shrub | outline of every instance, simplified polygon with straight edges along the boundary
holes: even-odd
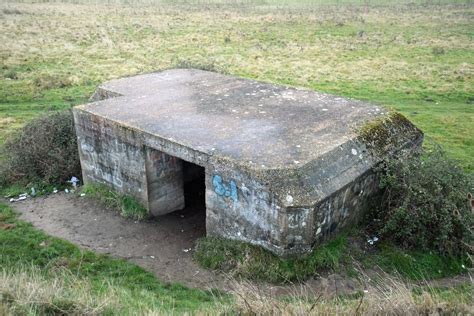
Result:
[[[18,182],[25,184],[29,182],[41,182],[49,184],[63,183],[74,175],[78,176],[81,172],[73,120],[72,111],[68,110],[66,111],[58,112],[37,118],[26,124],[21,131],[5,142],[5,162],[1,176],[7,183]]]
[[[388,159],[382,164],[380,182],[383,192],[379,205],[369,214],[376,232],[386,238],[405,248],[433,250],[446,255],[464,255],[466,251],[471,252],[470,246],[473,239],[472,225],[474,217],[468,200],[468,193],[474,186],[473,176],[467,174],[446,156],[445,152],[438,146],[434,145],[432,150],[417,153],[413,156]]]

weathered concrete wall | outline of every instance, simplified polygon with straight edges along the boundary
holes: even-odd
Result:
[[[75,124],[84,183],[100,183],[108,185],[112,187],[118,192],[136,197],[143,205],[148,206],[147,181],[145,165],[146,158],[141,138],[134,130],[125,128],[110,121],[100,117],[95,116],[83,111],[74,111]]]
[[[178,210],[183,209],[185,205],[184,197],[183,166],[183,160],[166,154],[148,147],[146,147],[146,170],[148,201],[148,207],[151,215],[157,216],[169,213]]]
[[[313,221],[314,229],[314,236],[312,236],[312,244],[318,244],[327,239],[333,236],[343,229],[352,225],[360,221],[362,215],[369,205],[370,198],[379,191],[377,179],[373,172],[368,171],[348,184],[344,187],[314,207],[314,213]]]
[[[343,229],[358,222],[368,205],[369,198],[378,191],[375,175],[369,171],[349,183],[341,189],[317,204],[306,207],[286,207],[281,203],[281,199],[272,194],[269,188],[244,173],[218,166],[206,173],[206,226],[207,234],[211,236],[223,236],[230,239],[244,241],[261,246],[279,255],[286,255],[306,253],[310,252],[314,246],[333,236]]]
[[[271,194],[265,186],[250,177],[246,174],[237,170],[233,170],[225,166],[217,165],[206,170],[206,231],[209,236],[222,236],[231,239],[245,241],[262,246],[276,253],[282,253],[282,234],[285,230],[285,222],[284,215],[276,197]]]

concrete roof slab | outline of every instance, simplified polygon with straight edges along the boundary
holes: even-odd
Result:
[[[356,136],[356,129],[366,122],[383,114],[384,110],[376,105],[317,92],[248,80],[200,70],[176,69],[109,81],[99,87],[115,97],[79,106],[83,110],[115,122],[182,145],[211,156],[217,156],[257,169],[277,169],[296,168],[313,161]]]

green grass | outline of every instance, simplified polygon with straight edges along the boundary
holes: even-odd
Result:
[[[305,280],[310,277],[317,277],[321,273],[328,271],[339,271],[345,269],[345,265],[349,263],[350,259],[347,255],[346,248],[347,235],[342,235],[322,246],[318,248],[310,255],[304,258],[284,259],[279,257],[260,247],[241,242],[214,237],[207,237],[199,239],[196,246],[196,250],[194,254],[194,259],[203,267],[228,273],[235,276],[253,280],[266,281],[274,283],[286,283]]]
[[[428,280],[452,276],[467,272],[467,270],[471,265],[468,258],[443,256],[429,251],[412,251],[402,250],[388,243],[383,243],[377,246],[377,251],[367,256],[360,257],[364,267],[369,268],[379,267],[384,271],[398,274],[411,280]]]
[[[197,262],[203,267],[228,273],[232,275],[248,279],[278,283],[298,282],[327,273],[341,273],[356,276],[361,267],[368,269],[378,269],[413,280],[427,280],[455,275],[466,272],[470,266],[467,258],[459,258],[445,257],[431,252],[415,251],[405,251],[387,243],[383,243],[372,249],[368,250],[362,247],[360,242],[353,242],[362,239],[353,231],[349,233],[343,233],[332,240],[315,248],[313,252],[305,257],[291,258],[281,258],[257,246],[250,245],[246,243],[213,237],[206,237],[198,240],[194,257]]]
[[[102,295],[108,291],[112,291],[120,296],[117,303],[104,311],[105,314],[138,314],[147,310],[164,311],[180,313],[212,308],[213,304],[221,300],[228,300],[215,292],[188,289],[178,284],[165,284],[157,280],[152,274],[133,264],[129,263],[124,260],[115,259],[88,251],[81,250],[76,246],[68,242],[49,236],[33,227],[28,223],[18,220],[13,210],[4,204],[0,204],[0,223],[2,227],[0,231],[0,266],[2,270],[14,273],[18,267],[25,267],[26,271],[34,270],[46,279],[54,279],[57,273],[65,269],[69,273],[83,280],[87,280],[92,295]],[[7,229],[3,228],[5,224],[14,224],[13,228]],[[4,297],[5,293],[1,293],[0,297]],[[1,305],[6,303],[0,300]]]
[[[138,220],[144,219],[149,215],[147,209],[138,202],[134,197],[127,195],[123,195],[118,193],[114,190],[104,185],[96,184],[88,184],[81,188],[81,193],[85,193],[87,197],[91,197],[97,199],[103,203],[108,207],[120,210],[120,214],[124,217]]]

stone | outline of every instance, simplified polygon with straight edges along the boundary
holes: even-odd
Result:
[[[206,231],[209,236],[220,236],[259,245],[279,255],[303,254],[311,251],[313,247],[342,229],[357,222],[371,197],[378,191],[376,178],[372,170],[384,155],[392,155],[411,150],[421,145],[423,138],[421,131],[399,114],[390,114],[379,107],[368,103],[307,90],[259,82],[205,71],[189,69],[174,69],[110,81],[99,86],[91,99],[91,103],[74,107],[74,116],[84,183],[98,182],[106,184],[121,193],[134,196],[148,209],[151,215],[160,215],[181,209],[185,206],[183,185],[203,168],[205,175]],[[195,165],[197,172],[189,171],[188,165]]]

